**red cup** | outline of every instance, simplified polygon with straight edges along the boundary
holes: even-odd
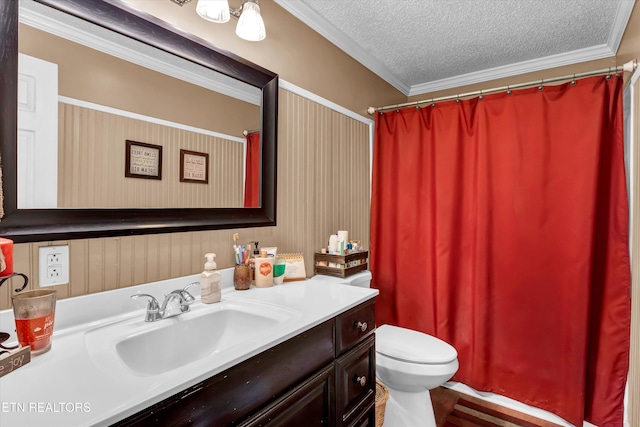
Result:
[[[56,290],[34,290],[20,293],[13,296],[12,299],[16,328],[17,337],[21,346],[30,346],[32,355],[38,355],[49,351],[51,347],[51,337],[53,332],[56,298]]]

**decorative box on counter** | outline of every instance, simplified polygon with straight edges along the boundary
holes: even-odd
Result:
[[[316,252],[314,258],[314,268],[315,274],[319,274],[337,277],[347,277],[367,269],[368,265],[368,251],[363,251],[361,252],[356,252],[348,253],[344,255],[320,253]]]

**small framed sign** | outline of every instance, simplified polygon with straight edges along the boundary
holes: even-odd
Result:
[[[184,182],[208,184],[209,170],[209,154],[180,149],[180,182]]]
[[[162,146],[126,140],[125,173],[125,177],[162,180]]]
[[[21,367],[30,362],[31,356],[31,349],[30,345],[25,347],[21,347],[13,352],[3,351],[4,355],[0,356],[0,377],[1,377]]]

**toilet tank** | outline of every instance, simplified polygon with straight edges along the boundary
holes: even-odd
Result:
[[[371,283],[372,275],[370,271],[367,270],[344,278],[322,275],[318,275],[314,276],[309,280],[320,280],[329,282],[369,288]]]

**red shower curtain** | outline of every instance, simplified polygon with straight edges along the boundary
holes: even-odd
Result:
[[[376,116],[371,217],[371,267],[374,287],[380,290],[377,321],[420,330],[449,342],[458,350],[460,367],[454,378],[476,389],[498,393],[557,414],[580,427],[584,418],[601,427],[622,425],[624,388],[628,367],[630,320],[630,270],[628,254],[628,210],[623,161],[622,78],[594,77],[559,86],[528,89],[457,102],[450,102],[380,114]]]
[[[245,174],[244,207],[247,208],[260,206],[260,132],[255,132],[253,133],[249,133],[246,137],[246,163]]]

